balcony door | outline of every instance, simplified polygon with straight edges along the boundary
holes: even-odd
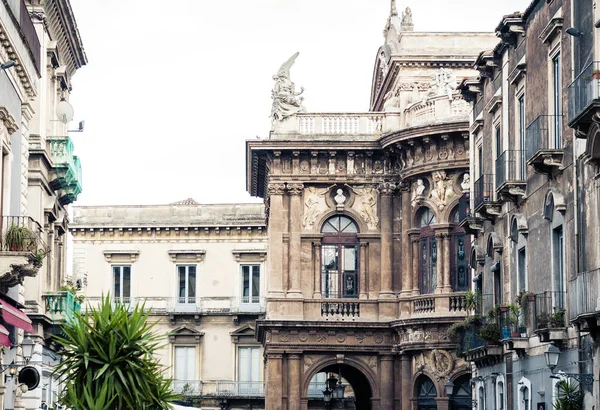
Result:
[[[196,265],[177,265],[178,277],[178,292],[177,303],[180,305],[196,305]]]
[[[261,356],[260,347],[256,346],[251,347],[238,347],[238,384],[239,394],[251,395],[252,394],[258,395],[262,393],[262,384],[260,378]]]
[[[113,301],[121,303],[130,303],[131,299],[131,266],[127,265],[112,265],[113,277]]]
[[[175,349],[174,372],[174,387],[176,392],[189,391],[195,387],[196,371],[196,347],[190,346],[176,346]]]
[[[260,265],[241,265],[242,298],[241,303],[245,305],[259,305],[260,301]]]
[[[347,217],[343,216],[334,216],[326,221],[322,228],[323,237],[322,242],[321,268],[322,280],[322,298],[358,298],[359,293],[358,274],[358,228],[354,221]]]

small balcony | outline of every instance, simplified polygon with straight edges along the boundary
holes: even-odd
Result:
[[[55,170],[54,178],[50,182],[50,187],[55,190],[60,191],[59,198],[61,204],[66,205],[74,202],[82,191],[82,173],[80,161],[78,157],[73,155],[73,144],[69,136],[63,137],[50,137],[49,139],[51,158],[54,164]]]
[[[593,114],[597,112],[600,108],[600,62],[596,61],[591,63],[586,67],[582,71],[568,87],[569,113],[568,119],[570,127],[574,128],[586,133],[592,121]]]
[[[360,302],[325,302],[321,304],[321,317],[323,317],[327,320],[331,319],[334,320],[342,320],[349,319],[353,320],[360,317]]]
[[[465,191],[459,200],[459,226],[463,228],[467,234],[477,234],[483,230],[483,218],[479,217],[471,210],[470,205],[470,193]]]
[[[567,339],[567,331],[566,333],[567,322],[565,304],[565,292],[559,291],[546,291],[546,292],[535,294],[535,308],[534,325],[536,334],[539,336],[541,342],[559,342]]]
[[[526,149],[527,164],[533,167],[536,172],[550,174],[553,169],[561,169],[563,156],[562,141],[563,115],[540,115],[526,128]]]
[[[498,201],[501,202],[508,200],[516,202],[520,199],[526,198],[526,166],[525,151],[519,150],[505,150],[496,160],[496,191],[498,195]]]
[[[206,397],[235,398],[264,398],[264,389],[265,385],[264,381],[234,381],[221,380],[217,381],[202,381],[202,396]]]
[[[494,176],[491,174],[484,174],[474,183],[474,206],[475,212],[479,213],[485,219],[493,220],[501,214],[501,210],[499,204],[494,201]]]
[[[579,273],[575,279],[569,283],[569,318],[571,322],[580,323],[585,327],[590,328],[597,328],[600,324],[598,320],[600,317],[600,268],[593,270]]]
[[[466,329],[462,338],[460,346],[460,351],[464,356],[467,361],[474,362],[479,367],[485,366],[499,361],[502,357],[503,349],[499,342],[486,340],[481,337],[479,329]]]
[[[46,303],[46,311],[54,322],[63,322],[72,320],[75,313],[79,313],[81,310],[81,305],[80,303],[73,294],[67,291],[60,291],[58,292],[49,292],[44,296]]]
[[[528,309],[520,307],[516,304],[511,304],[507,306],[501,306],[500,309],[499,320],[501,332],[501,340],[507,350],[510,351],[514,350],[520,353],[529,347],[529,338],[528,338],[526,325],[528,314]]]
[[[2,216],[0,220],[0,287],[9,288],[23,282],[22,281],[24,277],[35,277],[43,263],[47,249],[44,239],[44,233],[40,224],[30,217],[22,216]]]

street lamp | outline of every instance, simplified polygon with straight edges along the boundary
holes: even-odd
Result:
[[[23,360],[24,358],[26,365],[31,360],[33,353],[33,351],[35,344],[31,338],[27,337],[25,338],[24,338],[21,344],[22,352]]]
[[[10,59],[5,62],[6,63],[0,64],[0,68],[1,70],[5,70],[14,66],[15,65],[15,61]]]
[[[544,354],[545,356],[546,364],[549,369],[553,373],[555,368],[557,367],[559,359],[561,353],[560,349],[555,346],[554,343],[551,343],[546,350]]]
[[[447,397],[451,397],[453,393],[454,387],[455,386],[453,382],[449,379],[448,379],[445,385],[445,390]]]

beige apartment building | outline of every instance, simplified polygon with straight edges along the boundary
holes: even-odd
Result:
[[[206,409],[264,408],[263,348],[255,339],[255,320],[264,316],[266,288],[266,234],[263,204],[200,205],[191,199],[169,205],[85,207],[74,208],[74,222],[70,226],[74,242],[74,280],[81,285],[81,295],[85,296],[84,305],[96,305],[103,295],[109,295],[113,301],[132,305],[144,303],[157,323],[155,329],[158,334],[165,335],[165,344],[159,358],[174,379],[174,389],[199,407]]]

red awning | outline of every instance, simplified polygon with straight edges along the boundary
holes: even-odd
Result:
[[[6,323],[31,333],[35,332],[34,331],[31,321],[26,314],[19,309],[11,305],[7,302],[1,299],[0,300],[0,306],[2,317]]]
[[[9,337],[9,332],[4,326],[0,324],[0,345],[9,346],[11,346],[11,343]]]

